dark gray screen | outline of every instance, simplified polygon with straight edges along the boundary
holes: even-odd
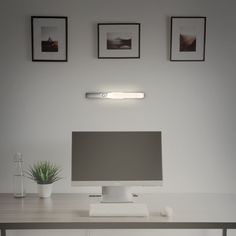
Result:
[[[135,181],[158,180],[162,180],[162,162],[161,139],[161,132],[72,132],[72,181]]]

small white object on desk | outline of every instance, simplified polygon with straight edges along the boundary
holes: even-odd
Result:
[[[128,203],[100,203],[96,204],[91,204],[90,206],[89,215],[92,216],[109,216],[107,217],[116,216],[122,216],[133,217],[131,216],[138,217],[145,217],[149,216],[149,212],[147,208],[146,204]]]
[[[168,217],[172,217],[173,215],[173,208],[169,206],[167,206],[162,209],[161,210],[160,214],[162,215],[160,216]]]

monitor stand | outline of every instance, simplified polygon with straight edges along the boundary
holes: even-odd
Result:
[[[102,189],[102,203],[132,203],[133,201],[133,196],[131,191],[131,187],[127,186],[103,186]]]
[[[109,186],[107,187],[102,187],[102,199],[101,203],[91,204],[90,205],[89,215],[92,216],[102,216],[106,217],[117,216],[126,216],[130,217],[135,216],[142,216],[147,217],[149,214],[146,204],[136,203],[133,202],[133,196],[130,187],[126,186]]]

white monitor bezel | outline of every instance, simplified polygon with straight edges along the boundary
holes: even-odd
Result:
[[[72,180],[71,182],[73,187],[80,186],[162,186],[163,184],[163,180],[152,180],[134,181],[78,181],[80,180],[74,181]]]

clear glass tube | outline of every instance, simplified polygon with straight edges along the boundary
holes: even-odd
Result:
[[[16,155],[14,157],[15,170],[14,175],[14,195],[16,198],[20,198],[25,197],[24,180],[23,164],[23,160],[22,155],[21,153],[16,153]]]

